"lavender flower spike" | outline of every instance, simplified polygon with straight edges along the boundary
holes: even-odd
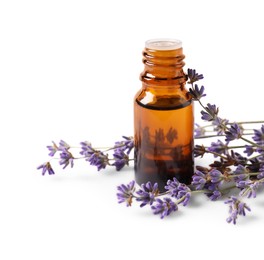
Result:
[[[202,159],[203,156],[206,152],[206,150],[204,146],[202,145],[195,145],[194,150],[194,157],[199,157],[200,155]]]
[[[207,182],[207,178],[205,174],[202,172],[198,170],[196,170],[195,173],[192,178],[193,179],[191,184],[195,187],[196,190],[202,190]]]
[[[214,128],[215,132],[216,130],[219,136],[220,135],[224,134],[225,131],[227,127],[227,125],[229,121],[227,119],[223,119],[219,117],[218,117],[211,123],[215,126]]]
[[[212,187],[214,186],[210,185],[212,186],[208,188],[214,189],[211,193],[206,193],[206,194],[211,201],[215,201],[219,199],[220,197],[221,199],[222,194],[219,190],[218,191],[216,186],[213,188]]]
[[[263,146],[264,144],[264,125],[262,125],[260,130],[254,130],[254,136],[252,138],[257,144]]]
[[[93,150],[91,143],[87,141],[82,142],[80,143],[81,145],[81,149],[80,154],[84,156],[85,157],[89,158],[94,152],[94,148]]]
[[[61,161],[60,159],[59,164],[62,165],[63,165],[63,169],[64,169],[69,165],[71,165],[72,168],[74,164],[74,158],[72,154],[67,150],[63,150],[60,154]]]
[[[174,197],[180,200],[182,199],[182,201],[178,203],[183,203],[183,206],[186,206],[188,203],[190,199],[191,195],[191,191],[189,187],[182,183],[180,183],[174,176],[173,180],[168,180],[167,182],[167,186],[165,186],[165,189],[168,190],[172,198],[173,197]]]
[[[150,181],[145,184],[142,184],[141,187],[141,189],[136,192],[138,196],[136,200],[142,202],[140,206],[141,207],[142,207],[148,204],[152,205],[155,200],[155,197],[159,194],[158,185],[156,182],[153,186]]]
[[[227,154],[228,150],[227,147],[228,146],[221,141],[222,140],[217,140],[217,142],[212,142],[210,147],[208,149],[209,151],[219,154]],[[219,155],[214,155],[214,157],[216,157]]]
[[[84,156],[86,161],[87,161],[91,164],[90,165],[96,166],[99,172],[102,169],[106,168],[107,165],[109,165],[109,159],[107,154],[105,154],[99,150],[95,150],[94,147],[93,149],[90,142],[85,141],[80,143],[81,145],[81,150],[80,154]],[[121,169],[121,165],[115,165],[116,167]]]
[[[49,175],[51,175],[55,174],[55,173],[51,166],[50,162],[47,162],[37,167],[37,169],[42,169],[42,175],[44,176],[47,171]]]
[[[53,145],[51,146],[47,146],[47,147],[50,152],[48,155],[52,157],[55,155],[55,154],[59,149],[55,142],[52,142]]]
[[[117,187],[118,193],[117,192],[118,203],[121,203],[126,202],[127,207],[128,206],[131,206],[133,197],[134,197],[135,185],[135,181],[131,181],[128,185],[125,185],[123,184]]]
[[[223,178],[223,174],[218,170],[216,169],[212,169],[209,173],[210,178],[212,183],[217,183],[221,182]]]
[[[117,148],[119,149],[115,149],[113,156],[115,161],[112,165],[114,165],[115,166],[117,171],[119,171],[126,165],[128,165],[129,159],[128,155],[122,150],[124,149]]]
[[[195,73],[197,72],[195,71],[197,70],[188,68],[187,73],[188,79],[189,79],[188,83],[193,84],[195,82],[204,78],[202,74]]]
[[[126,150],[127,155],[129,154],[134,147],[134,138],[132,137],[121,136],[125,139],[124,140],[116,142],[115,143],[115,147],[116,149],[120,149],[124,151],[125,152]]]
[[[204,128],[198,124],[196,123],[195,122],[194,136],[195,138],[204,136],[206,132],[205,129],[206,128]]]
[[[257,176],[258,179],[263,179],[264,177],[264,166],[262,166],[259,170],[260,172]]]
[[[202,87],[200,89],[197,84],[195,84],[195,88],[190,88],[189,91],[190,94],[194,100],[199,100],[203,97],[207,95],[205,94],[204,93],[204,86],[200,86]]]
[[[232,175],[234,179],[235,182],[238,183],[243,180],[245,180],[249,177],[248,172],[249,174],[249,170],[244,166],[239,164],[235,170],[234,170]]]
[[[242,136],[243,132],[239,125],[237,123],[233,123],[235,124],[232,124],[230,128],[226,131],[225,132],[226,137],[225,141],[228,142],[232,141],[233,140],[238,139]]]
[[[237,183],[237,187],[242,189],[240,193],[240,197],[241,196],[247,195],[247,198],[252,198],[250,197],[256,198],[257,192],[257,190],[262,184],[263,186],[264,182],[260,180],[254,180],[256,181],[250,180],[242,180],[238,182]]]
[[[251,211],[251,209],[246,205],[247,204],[240,201],[240,200],[233,196],[231,196],[228,200],[224,201],[226,202],[224,203],[229,205],[229,217],[225,220],[229,223],[233,222],[233,224],[236,224],[237,219],[239,215],[245,216],[246,214],[246,209],[247,211]]]
[[[170,215],[173,211],[177,211],[178,209],[178,208],[177,204],[173,202],[170,198],[166,197],[163,200],[158,198],[155,202],[156,202],[155,205],[152,205],[151,208],[152,209],[154,214],[160,214],[161,219],[162,219],[166,216]]]
[[[102,169],[106,168],[107,165],[109,165],[109,159],[107,153],[106,156],[103,152],[99,151],[94,151],[94,152],[89,158],[85,159],[90,162],[90,165],[96,166],[98,171],[100,171]]]
[[[59,143],[59,150],[61,151],[65,150],[69,150],[70,149],[70,145],[65,142],[66,141],[61,140]]]
[[[247,154],[248,157],[252,155],[255,151],[254,147],[249,145],[245,145],[245,150],[243,152]]]
[[[212,121],[216,119],[217,117],[217,113],[218,115],[219,110],[220,109],[216,108],[216,105],[212,105],[208,103],[206,108],[204,109],[207,111],[201,111],[202,117],[203,120],[208,121]]]

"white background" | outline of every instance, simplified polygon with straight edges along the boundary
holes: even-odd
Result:
[[[263,241],[256,236],[263,233],[264,211],[263,192],[254,200],[247,201],[253,210],[246,218],[240,218],[236,226],[226,223],[227,207],[222,201],[212,203],[202,195],[193,199],[190,207],[180,209],[178,213],[162,221],[147,208],[142,209],[136,204],[130,208],[118,204],[116,198],[116,186],[133,180],[133,166],[117,173],[112,169],[99,172],[85,162],[77,161],[73,169],[62,170],[56,161],[52,161],[57,175],[43,177],[36,167],[48,159],[46,145],[62,139],[73,145],[78,145],[80,141],[89,140],[96,146],[111,145],[123,135],[133,135],[133,97],[141,85],[138,78],[143,66],[141,62],[144,43],[147,39],[165,37],[182,39],[187,67],[195,68],[205,76],[204,83],[207,93],[206,102],[216,103],[220,108],[220,116],[234,120],[263,120],[263,77],[264,43],[263,30],[264,18],[262,1],[186,1],[171,0],[120,1],[116,0],[80,1],[55,0],[35,1],[25,1],[1,0],[0,5],[0,107],[1,114],[0,147],[0,259],[6,260],[13,259],[159,259],[202,259],[206,258],[223,259],[258,257],[262,252]],[[196,107],[196,122],[200,122],[199,107]],[[202,160],[204,164],[209,163],[212,158]]]

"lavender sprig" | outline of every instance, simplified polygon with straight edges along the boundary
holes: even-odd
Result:
[[[125,185],[123,184],[117,187],[118,193],[117,192],[118,203],[121,203],[126,202],[127,207],[128,206],[131,206],[134,195],[135,189],[135,181],[131,181],[128,185]]]
[[[202,117],[203,120],[208,121],[212,121],[216,119],[217,117],[217,113],[218,115],[219,110],[216,106],[216,105],[208,103],[204,110],[201,111]]]
[[[51,175],[55,174],[55,173],[51,166],[49,162],[45,162],[47,163],[44,163],[37,167],[37,169],[42,169],[42,176],[43,174],[44,176],[47,171],[49,175]]]
[[[191,196],[191,192],[190,188],[186,185],[182,183],[180,183],[174,176],[173,180],[168,180],[167,185],[165,188],[168,192],[169,195],[170,193],[170,196],[178,199],[178,204],[183,203],[183,206],[185,206],[189,203]]]
[[[154,211],[152,212],[156,215],[159,214],[162,220],[165,216],[169,216],[173,211],[177,211],[178,209],[178,207],[176,203],[172,201],[169,197],[166,197],[162,199],[157,199],[155,203],[151,208]]]
[[[225,141],[228,142],[232,141],[233,140],[241,138],[243,134],[243,130],[241,128],[238,124],[235,123],[231,125],[229,129],[225,131],[226,137]]]
[[[135,193],[139,196],[135,199],[138,201],[142,202],[140,205],[140,207],[143,207],[148,204],[151,205],[152,205],[155,200],[155,199],[159,194],[158,185],[156,182],[153,186],[150,181],[145,184],[143,184],[142,183],[141,188]]]
[[[69,164],[72,168],[74,164],[74,158],[72,154],[67,150],[65,149],[66,150],[62,150],[62,152],[60,154],[61,161],[60,159],[59,164],[62,165],[63,165],[63,169],[65,169]]]
[[[240,196],[247,196],[247,198],[256,198],[257,194],[257,190],[259,187],[264,185],[264,178],[257,180],[242,180],[237,182],[237,187],[241,189]]]
[[[204,78],[202,74],[198,74],[195,69],[190,69],[190,67],[187,71],[188,81],[189,79],[188,83],[190,84],[194,84],[193,83],[198,81]]]
[[[123,140],[115,142],[114,147],[109,147],[102,149],[94,148],[90,142],[86,141],[80,142],[80,147],[73,147],[61,139],[58,145],[54,142],[52,142],[52,145],[47,146],[49,153],[53,160],[55,159],[59,160],[59,164],[63,166],[63,169],[70,165],[72,168],[74,165],[74,161],[78,159],[83,159],[89,162],[90,165],[97,167],[97,171],[104,169],[108,166],[114,166],[118,172],[123,168],[128,165],[130,160],[129,156],[131,152],[134,147],[134,141],[133,137],[129,137],[123,136]],[[39,166],[37,169],[44,169],[44,175],[47,170],[51,174],[55,173],[52,168],[50,162],[42,164],[42,167]],[[72,150],[77,150],[75,149],[80,149],[79,154],[83,157],[75,156]],[[112,158],[109,158],[108,152],[112,152]],[[59,152],[59,158],[54,157],[57,152]]]
[[[189,91],[190,94],[194,100],[199,100],[203,97],[207,95],[205,94],[204,93],[204,85],[203,87],[202,85],[200,89],[196,83],[194,87],[195,88],[190,88]]]
[[[227,200],[224,202],[229,205],[229,216],[226,221],[229,223],[237,224],[236,223],[237,219],[239,215],[245,216],[246,214],[246,209],[247,211],[251,211],[251,210],[247,205],[247,204],[242,202],[242,201],[237,198],[233,196],[232,196]]]

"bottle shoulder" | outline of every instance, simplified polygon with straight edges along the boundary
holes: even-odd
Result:
[[[159,109],[172,109],[184,107],[190,105],[192,101],[191,102],[191,97],[187,90],[184,88],[178,88],[158,89],[160,90],[149,88],[144,88],[144,87],[136,93],[135,98],[135,102],[142,106],[147,107]]]

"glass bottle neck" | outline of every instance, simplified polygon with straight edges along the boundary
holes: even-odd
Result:
[[[140,80],[144,83],[148,85],[163,86],[173,86],[185,84],[187,77],[183,71],[183,66],[186,64],[182,61],[185,57],[182,52],[182,48],[175,49],[171,50],[159,50],[155,49],[145,48],[143,52],[143,59],[144,69],[140,76]]]

